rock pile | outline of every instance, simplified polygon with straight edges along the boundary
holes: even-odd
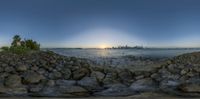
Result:
[[[87,60],[73,57],[67,57],[56,54],[52,52],[35,52],[23,55],[18,55],[10,53],[0,53],[0,95],[3,96],[57,96],[72,97],[95,96],[123,96],[132,95],[144,92],[164,92],[175,95],[200,96],[200,53],[195,53],[178,56],[173,59],[169,60],[164,64],[155,70],[146,72],[144,71],[132,71],[128,69],[122,69],[110,67],[95,67],[90,65]]]

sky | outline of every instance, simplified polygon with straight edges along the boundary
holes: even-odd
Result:
[[[11,43],[13,35],[18,34],[23,38],[30,38],[40,42],[42,47],[81,47],[85,48],[89,47],[106,47],[122,45],[127,45],[131,46],[140,45],[147,47],[200,47],[200,0],[0,0],[0,46],[6,46]]]

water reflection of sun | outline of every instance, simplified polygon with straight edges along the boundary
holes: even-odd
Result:
[[[105,44],[101,44],[99,47],[99,48],[104,49],[109,47],[109,46]]]

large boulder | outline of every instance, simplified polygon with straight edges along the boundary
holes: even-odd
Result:
[[[61,69],[61,73],[63,74],[63,78],[66,79],[70,79],[72,72],[71,74],[71,70],[65,67]]]
[[[57,89],[59,93],[64,94],[70,94],[78,96],[88,96],[89,94],[87,90],[82,87],[78,86],[59,86],[61,87],[57,87],[59,88]]]
[[[100,87],[98,81],[97,82],[96,78],[92,77],[84,77],[84,78],[79,81],[78,80],[78,85],[79,85],[89,90],[93,90],[101,88]]]
[[[159,88],[162,92],[174,95],[179,95],[180,93],[178,89],[177,91],[178,86],[182,83],[180,81],[176,80],[171,80],[165,79],[167,80],[164,80],[158,83],[161,83],[159,84]]]
[[[155,91],[157,88],[157,83],[153,80],[150,78],[143,78],[145,79],[141,79],[136,81],[131,84],[130,89],[134,90],[132,91],[144,92],[151,91]]]
[[[98,71],[94,71],[91,73],[91,77],[95,77],[98,81],[102,81],[104,79],[105,75],[104,73]]]
[[[22,72],[27,70],[27,66],[26,65],[22,65],[22,64],[16,67],[16,69],[17,71]]]
[[[127,70],[122,70],[124,71],[120,71],[118,74],[119,78],[125,83],[130,83],[134,81],[133,76],[131,72]]]
[[[179,89],[184,92],[193,93],[200,93],[200,84],[185,84],[180,86],[179,85]]]
[[[14,87],[18,87],[22,85],[21,81],[21,77],[17,75],[13,74],[14,75],[9,75],[5,80],[5,86],[13,88]]]
[[[11,91],[8,92],[8,94],[20,96],[24,96],[22,95],[27,96],[28,91],[26,87],[18,87],[16,88],[12,88]]]
[[[74,80],[57,80],[56,83],[56,85],[61,86],[72,86],[76,84],[76,81]]]
[[[81,68],[79,69],[74,71],[73,74],[73,79],[75,80],[79,80],[86,76],[90,74],[90,71],[86,68]]]
[[[122,84],[115,84],[113,85],[107,89],[103,90],[104,91],[94,93],[94,95],[99,96],[126,96],[135,94],[135,92],[133,91],[128,87]]]
[[[49,74],[49,76],[50,79],[56,79],[54,80],[59,79],[63,76],[62,75],[60,72],[56,71],[55,71]]]
[[[43,75],[40,75],[40,74],[33,71],[28,71],[30,72],[25,73],[24,77],[25,75],[24,80],[24,82],[27,83],[38,83],[43,79],[44,79]]]

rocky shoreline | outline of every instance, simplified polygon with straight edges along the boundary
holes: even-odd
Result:
[[[126,68],[116,68],[108,66],[94,66],[89,63],[88,60],[74,57],[68,57],[59,55],[52,52],[46,51],[38,51],[34,52],[31,52],[27,54],[21,55],[10,53],[0,52],[0,96],[36,96],[59,97],[78,97],[101,96],[124,96],[137,95],[141,93],[147,92],[164,93],[172,95],[194,97],[200,97],[200,54],[199,52],[181,55],[167,60],[155,68],[149,71],[134,71],[130,69]]]

